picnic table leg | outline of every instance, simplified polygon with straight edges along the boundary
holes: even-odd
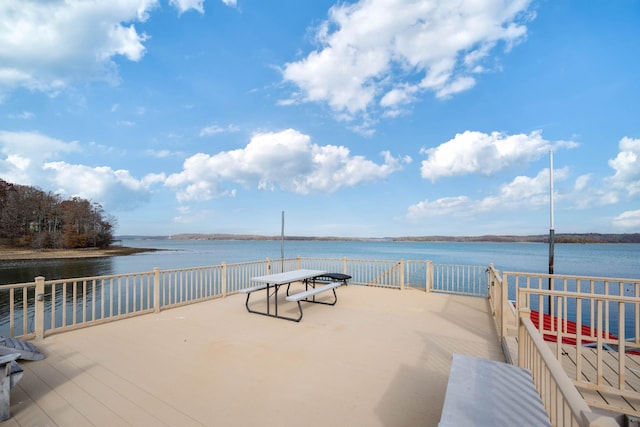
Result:
[[[299,322],[302,319],[303,315],[302,307],[301,306],[301,302],[299,301],[297,301],[299,312],[299,317],[296,319],[291,319],[294,320],[295,322]]]

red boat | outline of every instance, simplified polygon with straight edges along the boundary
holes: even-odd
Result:
[[[576,335],[577,331],[577,325],[575,321],[565,320],[558,322],[558,318],[545,313],[543,316],[543,331],[549,331],[554,333],[543,334],[543,338],[547,341],[556,342],[556,333],[559,329],[559,322],[562,327],[561,331],[563,332],[562,344],[576,345],[576,339],[572,336],[564,336],[564,334],[571,335]],[[581,325],[581,335],[590,338],[582,339],[582,345],[595,343],[595,340],[591,337],[593,336],[595,331],[588,325]],[[539,324],[540,316],[538,311],[531,310],[531,315],[530,317],[533,324],[539,329]],[[608,339],[617,340],[616,336],[610,333],[606,336],[603,332],[603,337]]]

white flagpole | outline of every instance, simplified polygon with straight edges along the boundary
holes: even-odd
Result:
[[[282,211],[281,228],[281,261],[282,271],[284,271],[284,233],[285,217],[285,213],[286,212]]]
[[[555,238],[554,221],[554,192],[553,159],[553,152],[551,149],[549,153],[550,157],[550,220],[549,259],[549,275],[554,273],[554,243]]]
[[[551,150],[549,151],[550,171],[550,220],[549,243],[549,258],[548,273],[552,275],[554,272],[554,249],[555,241],[554,218],[554,202],[553,195],[554,197],[553,176],[553,151]],[[553,278],[549,277],[548,284],[548,289],[551,290],[552,288],[552,279]],[[548,296],[548,302],[549,314],[551,311],[551,296]]]

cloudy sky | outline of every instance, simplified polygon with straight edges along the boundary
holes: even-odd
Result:
[[[186,232],[279,235],[281,212],[285,210],[287,235],[374,237],[424,235],[542,234],[549,231],[550,154],[553,150],[555,233],[640,233],[640,3],[636,0],[599,1],[569,0],[362,0],[358,1],[240,0],[3,0],[0,4],[0,178],[13,183],[29,185],[66,197],[79,196],[100,204],[119,221],[115,234],[165,235]]]

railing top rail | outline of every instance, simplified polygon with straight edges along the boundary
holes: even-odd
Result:
[[[548,296],[562,296],[579,299],[587,299],[592,298],[592,299],[622,302],[626,302],[638,304],[639,300],[638,297],[630,296],[605,294],[599,293],[593,293],[569,291],[561,291],[544,289],[530,288],[519,288],[518,292]]]
[[[571,412],[579,422],[585,423],[584,417],[592,412],[589,407],[567,375],[560,363],[554,356],[552,351],[529,318],[521,316],[522,325],[526,330],[530,338],[537,349],[547,368],[554,379]]]
[[[541,273],[521,272],[505,271],[503,275],[519,276],[540,278],[555,279],[561,280],[562,279],[569,279],[589,281],[617,282],[634,283],[640,283],[640,279],[626,278],[606,277],[592,276],[570,275],[557,274]]]
[[[173,273],[191,271],[202,270],[218,268],[222,268],[224,266],[231,266],[234,264],[221,264],[219,265],[211,265],[207,266],[191,267],[182,268],[170,269],[163,269],[159,270],[160,274]]]
[[[341,257],[335,258],[313,257],[297,257],[290,260],[320,260],[339,261],[341,262],[346,260],[347,261],[371,262],[389,262],[398,263],[402,261],[406,261],[407,260],[391,259],[363,259],[355,258]]]
[[[72,282],[78,282],[98,280],[105,280],[144,275],[150,275],[154,274],[154,271],[138,271],[140,272],[123,273],[111,275],[90,276],[82,277],[74,277],[70,278],[45,280],[44,286],[62,284]],[[264,263],[265,259],[260,261],[253,261],[229,264],[224,263],[216,265],[189,267],[174,269],[163,269],[159,271],[162,273],[172,273],[184,271],[198,270],[214,268],[219,268],[224,265],[228,267],[250,264],[257,264]],[[27,287],[35,285],[35,279],[34,281],[12,284],[0,284],[0,290],[6,289]]]
[[[90,277],[81,277],[62,279],[45,280],[45,286],[59,284],[63,284],[73,282],[83,282],[85,281],[90,282],[96,280],[105,280],[122,278],[126,277],[137,276],[152,275],[155,273],[152,271],[145,271],[147,272],[142,272],[126,273],[111,275],[94,276]],[[26,284],[29,285],[33,284],[35,282],[30,282]]]
[[[8,284],[0,285],[0,290],[21,289],[26,287],[35,286],[35,281],[30,282],[13,284]]]

